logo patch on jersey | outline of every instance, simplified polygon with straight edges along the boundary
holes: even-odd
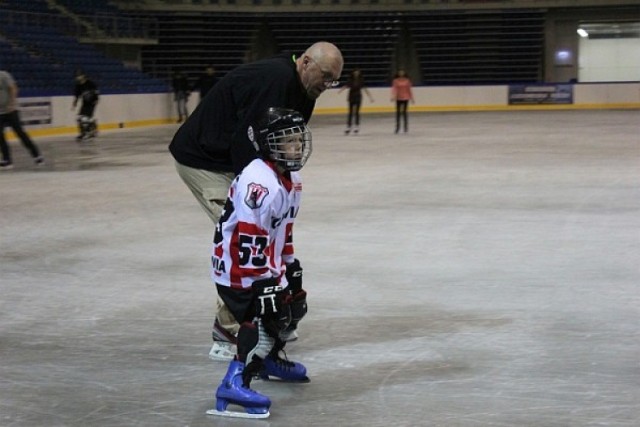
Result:
[[[256,183],[250,183],[247,187],[247,193],[244,200],[247,206],[251,209],[256,209],[261,207],[265,199],[269,193],[268,188]]]

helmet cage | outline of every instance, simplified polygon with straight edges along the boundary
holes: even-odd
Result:
[[[267,134],[266,139],[266,143],[269,153],[269,158],[284,169],[288,171],[298,171],[304,166],[311,154],[312,150],[312,142],[311,133],[305,124],[286,128],[275,130]]]

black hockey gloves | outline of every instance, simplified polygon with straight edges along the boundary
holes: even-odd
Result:
[[[255,300],[256,316],[262,319],[265,328],[268,334],[273,337],[277,337],[281,331],[287,328],[291,321],[291,310],[289,305],[291,301],[291,295],[277,283],[276,279],[271,278],[255,281],[252,286]]]
[[[285,341],[287,336],[293,333],[297,328],[298,322],[306,315],[307,311],[306,291],[302,287],[302,282],[303,270],[298,259],[295,259],[294,262],[288,265],[285,273],[291,293],[291,298],[290,307],[292,319],[289,326],[281,336]]]
[[[285,275],[289,284],[289,287],[294,295],[299,291],[302,290],[302,282],[303,270],[298,259],[295,259],[291,264],[287,265]]]

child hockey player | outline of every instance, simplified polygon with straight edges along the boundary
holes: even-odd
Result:
[[[302,269],[294,254],[292,231],[295,218],[298,214],[302,185],[298,172],[304,165],[312,152],[311,135],[301,114],[296,111],[282,108],[270,108],[259,124],[248,128],[248,136],[256,148],[259,158],[252,161],[232,183],[222,215],[216,227],[212,257],[212,276],[218,292],[240,325],[237,337],[237,353],[216,393],[216,408],[207,412],[213,415],[249,418],[268,418],[271,402],[269,398],[251,389],[250,384],[253,377],[268,379],[272,376],[284,381],[309,382],[304,365],[280,357],[285,343],[307,311],[306,293],[302,288]],[[243,412],[228,411],[228,405],[242,406]]]

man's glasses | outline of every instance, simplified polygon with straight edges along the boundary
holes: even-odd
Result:
[[[332,76],[327,79],[323,79],[323,85],[324,83],[325,87],[330,88],[336,87],[341,83],[337,80],[333,80],[333,78]]]
[[[326,88],[330,88],[338,86],[340,83],[339,81],[334,79],[333,74],[330,72],[322,70],[320,66],[313,58],[309,57],[308,57],[320,70],[322,72],[324,85]]]

